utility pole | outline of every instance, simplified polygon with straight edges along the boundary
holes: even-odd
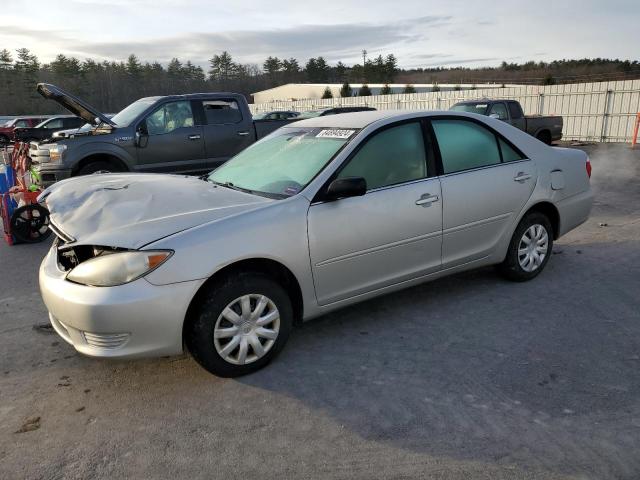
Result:
[[[362,70],[363,78],[362,82],[363,84],[366,83],[366,73],[365,75],[366,57],[367,53],[366,49],[364,49],[362,50],[363,62],[363,66]]]

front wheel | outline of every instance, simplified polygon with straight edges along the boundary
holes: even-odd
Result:
[[[533,212],[528,214],[521,220],[512,237],[505,260],[499,266],[499,270],[507,279],[520,282],[530,280],[538,275],[544,268],[549,260],[553,245],[553,232],[550,221],[543,213]]]
[[[293,324],[293,312],[290,299],[285,290],[273,279],[263,274],[255,272],[243,272],[234,274],[212,284],[204,294],[194,316],[185,327],[185,342],[194,359],[209,372],[222,377],[235,377],[256,371],[268,364],[283,347],[287,340]]]

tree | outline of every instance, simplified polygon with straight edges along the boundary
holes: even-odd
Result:
[[[334,75],[335,79],[339,82],[344,82],[346,79],[347,71],[347,67],[340,61],[339,61],[334,69]]]
[[[5,70],[10,69],[13,62],[13,59],[11,54],[9,50],[5,49],[4,49],[0,51],[0,69]]]
[[[344,82],[340,90],[340,97],[346,98],[347,97],[351,97],[353,93],[351,87],[348,82]]]
[[[367,84],[363,84],[359,90],[358,95],[359,96],[371,96],[371,91],[368,86]]]
[[[431,92],[439,92],[441,90],[437,82],[434,82],[432,85]],[[410,92],[413,93],[415,93],[415,89],[414,88],[414,92]]]
[[[333,97],[333,95],[331,90],[328,85],[325,89],[321,98],[324,99],[332,99]]]
[[[126,70],[129,75],[133,77],[137,77],[141,74],[142,66],[139,60],[136,55],[130,54],[127,60],[126,66]]]
[[[411,94],[416,93],[416,91],[413,85],[409,84],[406,84],[404,88],[402,93],[407,94]],[[436,90],[431,90],[434,91],[438,91]],[[435,86],[434,87],[435,89]]]
[[[554,85],[556,84],[556,80],[555,79],[551,73],[548,73],[544,78],[542,84],[545,85]]]
[[[457,83],[454,87],[454,91],[459,91],[461,90],[461,86],[458,84]]]
[[[387,83],[395,81],[394,80],[398,70],[397,65],[397,58],[392,54],[388,54],[384,66],[384,79]]]
[[[277,57],[273,57],[269,56],[263,64],[263,68],[264,72],[271,76],[273,78],[277,72],[279,72],[282,67],[282,63]]]
[[[392,93],[392,90],[388,83],[387,82],[382,88],[379,93],[379,95],[388,95]]]
[[[211,67],[209,71],[209,80],[216,81],[225,84],[232,78],[235,76],[238,70],[238,66],[233,61],[232,57],[227,51],[223,51],[220,55],[215,55],[209,60]]]

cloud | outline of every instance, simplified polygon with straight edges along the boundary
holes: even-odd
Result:
[[[95,57],[120,60],[134,52],[140,59],[167,62],[174,57],[192,60],[202,65],[214,54],[227,49],[237,61],[252,63],[261,63],[267,55],[276,55],[282,58],[294,57],[304,62],[309,56],[323,55],[330,62],[360,58],[361,46],[365,46],[372,56],[385,48],[389,53],[393,46],[409,44],[427,39],[422,29],[426,27],[432,29],[448,24],[452,18],[447,16],[426,16],[385,24],[353,23],[326,25],[301,25],[293,27],[267,30],[236,30],[232,31],[187,33],[182,35],[123,42],[70,42],[65,38],[64,45],[72,54],[83,57]]]

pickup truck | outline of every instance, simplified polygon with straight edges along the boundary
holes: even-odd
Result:
[[[137,100],[110,118],[80,99],[53,85],[41,83],[36,88],[43,97],[57,102],[89,124],[67,138],[30,143],[30,152],[43,154],[31,156],[44,187],[66,178],[98,172],[151,172],[198,173],[212,170],[257,140],[290,121],[253,121],[245,96],[233,93],[209,93],[148,97]]]
[[[449,110],[473,113],[489,116],[506,122],[528,133],[543,142],[549,145],[554,141],[558,141],[562,138],[563,120],[562,116],[530,116],[524,115],[523,110],[519,102],[512,100],[492,100],[485,99],[481,100],[467,101],[456,103]]]

